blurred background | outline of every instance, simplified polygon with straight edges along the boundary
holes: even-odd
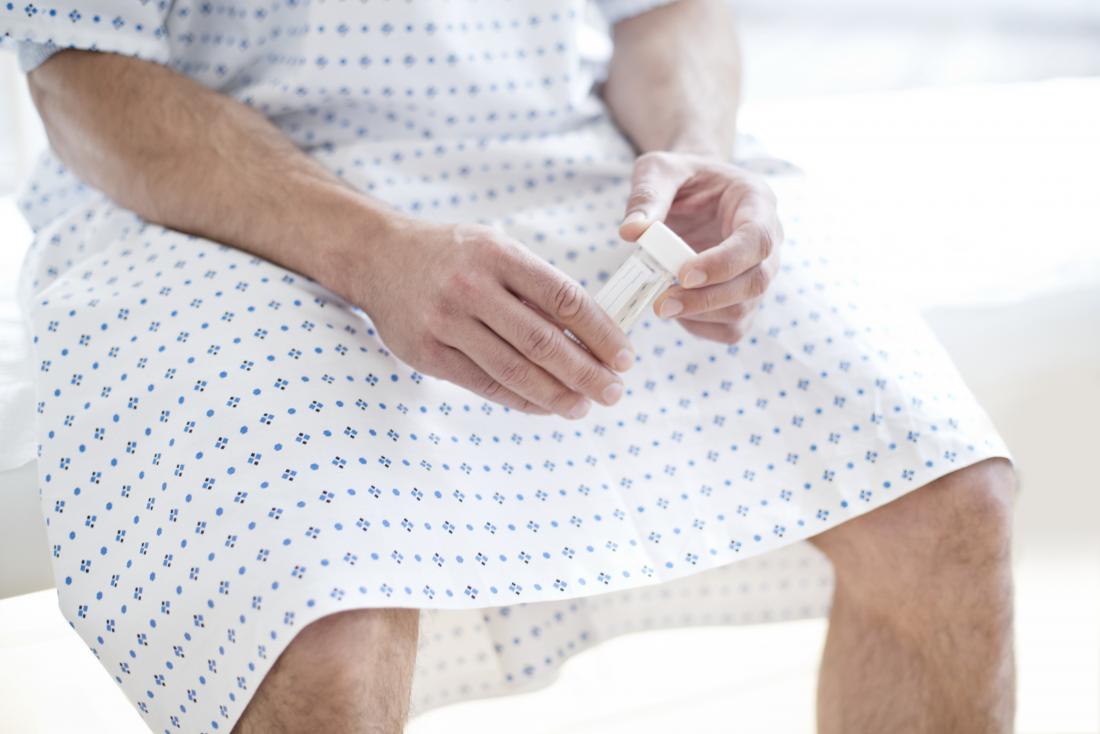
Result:
[[[831,223],[837,258],[848,260],[870,282],[921,309],[1016,454],[1022,482],[1016,547],[1020,734],[1098,734],[1100,729],[1100,480],[1095,460],[1100,411],[1100,3],[1094,0],[735,0],[746,67],[741,128],[806,172],[818,206]],[[512,732],[520,720],[529,734],[657,733],[674,728],[695,732],[812,732],[815,669],[825,630],[823,619],[758,626],[664,630],[620,636],[566,662],[555,685],[533,693],[461,704],[426,713],[409,724],[409,734]],[[0,732],[145,732],[139,718],[56,610],[45,540],[38,523],[33,464],[0,468],[0,600],[0,654]],[[16,270],[29,236],[10,198],[44,141],[12,54],[0,54],[0,441],[28,401],[19,318],[12,301]]]

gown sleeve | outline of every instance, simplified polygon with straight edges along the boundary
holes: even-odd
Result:
[[[73,48],[120,53],[162,63],[169,63],[170,52],[167,22],[173,0],[0,0],[0,49],[20,50],[21,61],[24,68],[48,56],[49,52],[65,48]]]
[[[640,14],[656,7],[667,4],[673,0],[595,0],[595,4],[610,26],[629,17]]]

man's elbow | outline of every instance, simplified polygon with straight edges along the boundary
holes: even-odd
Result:
[[[59,133],[58,127],[64,114],[66,95],[75,93],[75,86],[71,78],[74,72],[74,56],[91,53],[72,49],[63,49],[49,57],[29,72],[26,77],[29,94],[42,122],[52,147],[57,148]]]
[[[96,53],[70,48],[66,48],[53,53],[34,68],[29,71],[26,77],[29,91],[37,107],[40,100],[45,100],[53,93],[57,92],[64,83],[65,76],[71,75],[74,66],[73,61],[82,57],[90,56]]]

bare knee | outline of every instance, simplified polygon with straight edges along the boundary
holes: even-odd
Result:
[[[349,610],[326,615],[300,629],[264,678],[232,733],[237,734],[264,731],[295,732],[299,731],[362,732],[397,734],[403,731],[407,715],[419,628],[419,609],[379,608]]]
[[[890,503],[815,537],[812,541],[830,558],[836,571],[838,586],[869,604],[882,603],[891,605],[919,600],[921,604],[962,602],[968,596],[982,595],[994,605],[1010,591],[1010,556],[1013,510],[1017,481],[1013,464],[999,457],[982,461],[946,475]]]
[[[937,499],[943,525],[938,534],[939,544],[936,548],[935,558],[950,568],[959,568],[965,571],[1006,564],[1010,555],[1015,495],[1018,485],[1014,469],[1010,462],[1000,457],[983,461],[942,478],[925,489],[932,489],[940,495]]]

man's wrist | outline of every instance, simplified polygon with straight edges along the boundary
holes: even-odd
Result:
[[[730,160],[733,155],[733,135],[725,136],[697,131],[687,131],[676,135],[671,139],[666,150],[669,152],[691,154],[717,158],[724,160]]]
[[[315,272],[306,274],[347,300],[361,306],[364,293],[364,274],[373,269],[370,264],[402,232],[408,230],[412,223],[409,217],[350,189],[327,206],[328,211],[311,213],[316,219],[318,231],[313,240],[313,251],[317,255],[307,267]]]

